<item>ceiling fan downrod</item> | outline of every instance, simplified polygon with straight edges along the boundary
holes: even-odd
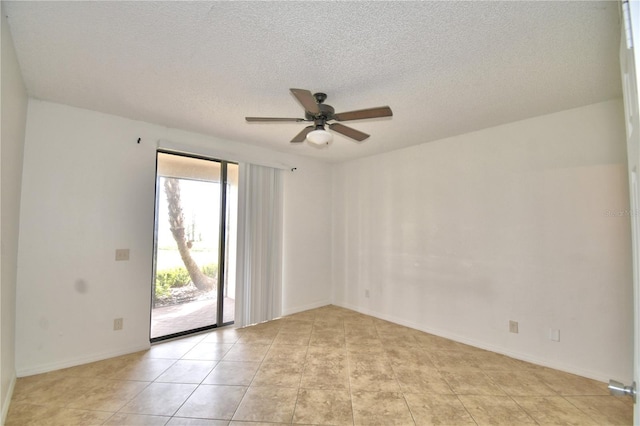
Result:
[[[313,96],[318,104],[321,104],[326,100],[327,96],[325,93],[319,92],[317,94],[316,92]]]

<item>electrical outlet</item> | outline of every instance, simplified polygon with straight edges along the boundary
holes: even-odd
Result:
[[[549,339],[552,341],[559,342],[560,340],[560,330],[558,329],[550,329],[549,332]]]
[[[115,320],[114,318],[113,329],[114,331],[118,331],[123,329],[123,318],[116,318]]]
[[[370,298],[370,293],[369,289],[365,289],[365,298]]]
[[[509,332],[514,333],[519,333],[518,327],[518,323],[519,322],[510,320],[509,323]]]
[[[128,261],[129,259],[129,249],[116,249],[115,254],[115,260],[118,261]]]

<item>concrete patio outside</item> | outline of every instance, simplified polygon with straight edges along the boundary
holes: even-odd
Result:
[[[195,301],[152,309],[151,332],[151,338],[155,338],[191,330],[212,325],[216,323],[217,309],[217,299],[209,299],[207,300]],[[235,309],[235,300],[230,298],[225,298],[224,303],[223,322],[226,323],[234,321]]]

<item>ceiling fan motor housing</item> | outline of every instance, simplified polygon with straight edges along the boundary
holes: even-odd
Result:
[[[335,111],[333,107],[329,105],[323,104],[318,104],[319,113],[315,115],[305,111],[305,116],[307,120],[312,121],[316,119],[321,118],[325,120],[323,121],[328,121],[334,119],[334,115]]]

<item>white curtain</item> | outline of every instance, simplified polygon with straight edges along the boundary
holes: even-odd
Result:
[[[238,222],[238,236],[235,320],[236,325],[244,326],[272,319],[281,315],[282,305],[282,171],[273,168],[241,163],[239,169]]]

